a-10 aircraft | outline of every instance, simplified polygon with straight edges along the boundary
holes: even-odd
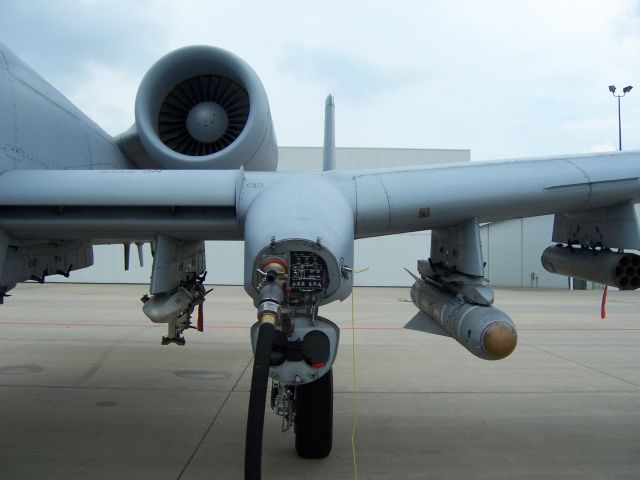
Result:
[[[244,287],[257,309],[257,321],[250,332],[255,356],[247,424],[245,477],[260,478],[262,433],[268,380],[272,379],[272,408],[295,428],[295,447],[301,457],[327,457],[332,447],[332,366],[338,349],[339,327],[319,314],[321,306],[349,297],[353,283],[354,239],[432,229],[431,257],[420,261],[411,296],[419,311],[407,327],[452,337],[475,356],[493,361],[508,356],[517,344],[517,329],[507,314],[493,307],[493,292],[485,278],[478,223],[555,213],[552,245],[543,252],[542,263],[547,270],[625,289],[640,288],[640,256],[623,250],[640,248],[640,239],[634,203],[640,200],[640,154],[636,152],[597,154],[436,166],[340,171],[335,168],[333,98],[326,101],[323,172],[301,174],[277,172],[277,146],[266,93],[256,73],[243,60],[224,50],[207,46],[186,47],[170,53],[153,65],[142,81],[135,102],[135,125],[114,139],[0,43],[0,304],[17,282],[44,279],[93,265],[92,245],[123,242],[127,264],[131,245],[152,242],[153,264],[149,293],[142,308],[151,321],[169,325],[162,343],[184,344],[183,332],[190,327],[195,310],[197,328],[201,328],[205,269],[204,240],[244,240]]]

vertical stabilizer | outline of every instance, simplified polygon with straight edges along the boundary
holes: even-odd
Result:
[[[336,168],[335,157],[335,107],[334,98],[332,95],[328,95],[325,104],[325,114],[324,137],[323,162],[323,171],[333,170]]]

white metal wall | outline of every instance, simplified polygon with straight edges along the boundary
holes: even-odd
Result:
[[[425,231],[374,238],[360,239],[355,241],[355,257],[354,261],[356,269],[369,269],[355,275],[355,286],[411,286],[414,282],[410,275],[403,269],[406,268],[415,273],[417,272],[417,260],[430,257],[431,231]]]
[[[568,288],[567,277],[549,273],[541,266],[540,257],[545,248],[552,244],[553,215],[548,215],[523,219],[516,219],[488,224],[481,227],[481,238],[483,249],[483,254],[486,264],[486,275],[492,285],[500,286],[521,287]],[[532,282],[532,273],[534,277]]]
[[[336,148],[336,169],[348,170],[380,168],[402,166],[411,166],[443,163],[466,162],[470,161],[470,150],[420,149],[359,148]],[[322,147],[279,147],[278,171],[322,171]]]
[[[355,268],[370,268],[366,272],[355,275],[355,285],[368,286],[407,286],[413,283],[411,277],[404,271],[403,266],[415,272],[417,259],[428,257],[430,246],[430,231],[358,240],[355,244]],[[406,149],[338,148],[336,152],[336,167],[345,170],[445,163],[470,161],[470,150]],[[50,277],[50,281],[65,281],[95,283],[149,283],[152,259],[148,243],[145,247],[145,267],[138,267],[135,245],[131,250],[130,270],[125,272],[123,268],[123,245],[104,245],[94,247],[95,263],[93,267],[72,273],[70,280],[57,276]],[[243,242],[213,241],[206,243],[208,274],[207,283],[230,285],[241,285],[243,281]],[[322,167],[322,149],[318,147],[279,147],[279,171],[319,171]]]

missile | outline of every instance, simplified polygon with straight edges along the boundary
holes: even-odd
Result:
[[[517,330],[512,320],[502,311],[494,307],[469,303],[460,295],[453,295],[418,279],[411,289],[411,298],[416,307],[429,318],[424,321],[432,321],[443,330],[442,334],[450,336],[477,357],[489,360],[498,360],[506,357],[514,351],[517,343]]]

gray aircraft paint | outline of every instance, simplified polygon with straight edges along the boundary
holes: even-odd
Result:
[[[470,218],[491,221],[561,212],[589,211],[628,201],[640,201],[640,152],[628,152],[464,164],[353,171],[333,170],[333,98],[327,99],[325,172],[305,174],[236,170],[240,165],[267,171],[275,168],[275,137],[264,89],[252,69],[233,54],[209,47],[194,47],[178,50],[160,60],[146,76],[136,98],[136,126],[113,140],[37,74],[2,45],[0,49],[0,207],[0,230],[15,244],[36,241],[83,240],[96,243],[153,240],[158,234],[185,240],[246,240],[245,284],[250,292],[255,257],[273,238],[321,240],[329,253],[352,268],[354,239],[459,225]],[[207,66],[243,85],[252,103],[248,123],[227,150],[195,158],[171,150],[154,139],[153,113],[174,83],[207,73]],[[141,170],[138,166],[151,166],[157,169]],[[174,170],[157,170],[164,165]],[[342,290],[335,298],[345,298]],[[179,68],[184,59],[186,71]]]
[[[242,239],[241,225],[256,196],[263,190],[287,179],[322,178],[326,183],[326,190],[319,186],[312,194],[323,197],[326,210],[332,210],[337,189],[351,206],[355,224],[355,238],[359,238],[423,230],[456,224],[475,216],[481,221],[491,221],[569,211],[590,210],[630,200],[640,200],[640,155],[637,151],[544,159],[510,161],[352,172],[335,171],[313,174],[224,171],[83,171],[71,172],[49,171],[28,172],[10,171],[0,176],[0,205],[4,205],[0,228],[12,237],[63,238],[72,219],[76,238],[145,238],[154,231],[135,222],[142,210],[132,210],[124,207],[144,207],[157,214],[158,229],[167,228],[195,239]],[[69,206],[83,209],[72,218],[74,210],[67,210],[69,217],[47,208]],[[194,206],[186,217],[167,210],[163,217],[161,207],[175,207],[181,211]],[[216,230],[223,220],[225,226],[220,233]],[[109,229],[118,233],[119,237],[109,236]],[[123,207],[118,213],[109,206]],[[84,218],[89,228],[82,229]],[[280,192],[286,198],[286,188]],[[235,233],[229,234],[231,226]]]
[[[180,169],[236,169],[242,167],[246,170],[260,170],[275,171],[277,166],[277,145],[266,92],[255,71],[239,57],[223,49],[207,46],[190,46],[172,52],[162,58],[152,66],[143,79],[138,90],[135,103],[135,125],[117,140],[126,152],[134,152],[131,158],[142,166],[151,165],[155,168]],[[161,107],[169,103],[173,106],[190,99],[194,102],[197,95],[207,96],[214,89],[210,83],[188,85],[182,92],[187,98],[168,98],[177,88],[191,79],[206,78],[211,76],[222,76],[242,88],[247,95],[250,106],[246,123],[236,139],[221,151],[205,155],[189,155],[174,151],[161,141],[158,131],[162,116]],[[221,93],[222,98],[233,98],[234,94]],[[230,87],[226,83],[219,91],[226,92]],[[219,112],[224,116],[224,108]]]
[[[122,153],[109,135],[77,108],[73,104],[10,51],[7,47],[0,43],[0,172],[11,169],[129,169],[135,166]]]
[[[353,268],[354,234],[352,206],[336,187],[334,182],[329,181],[321,175],[288,175],[260,188],[246,188],[252,190],[259,190],[242,216],[245,229],[245,289],[254,297],[257,293],[255,282],[248,281],[259,266],[261,253],[273,242],[285,240],[307,240],[312,245],[312,249],[324,256],[323,252],[329,252],[325,259],[328,264],[336,262],[330,270],[336,277],[342,275],[342,267]],[[351,282],[340,282],[340,289],[332,292],[328,299],[320,304],[347,298],[351,290]],[[252,175],[248,174],[244,185],[256,185],[250,180]]]

